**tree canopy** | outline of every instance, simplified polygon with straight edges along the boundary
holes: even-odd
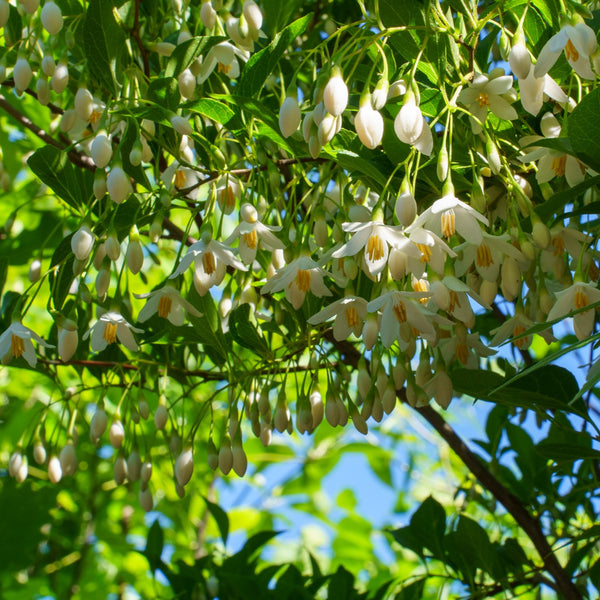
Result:
[[[0,429],[2,526],[0,594],[4,598],[448,598],[594,598],[600,591],[598,342],[600,161],[599,13],[596,2],[568,0],[285,0],[0,0]],[[375,480],[398,498],[378,537],[349,483],[335,498],[339,519],[325,500],[328,475],[349,455],[364,457]],[[278,543],[278,524],[300,512],[313,518],[302,545]],[[224,511],[218,494],[230,488],[264,495],[255,507],[232,501]],[[329,530],[329,542],[319,546],[315,522]]]

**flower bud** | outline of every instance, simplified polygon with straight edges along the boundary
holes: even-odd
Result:
[[[247,457],[243,448],[241,442],[234,442],[232,452],[232,467],[234,471],[239,477],[243,477],[245,474],[247,469],[248,463]]]
[[[31,263],[29,269],[28,276],[30,283],[35,283],[40,280],[41,274],[41,261],[38,259],[34,259]]]
[[[539,218],[535,220],[532,231],[532,237],[535,243],[540,249],[544,250],[550,246],[551,240],[551,235],[549,229]]]
[[[109,432],[109,440],[111,445],[116,449],[120,448],[123,443],[125,435],[125,431],[122,422],[119,420],[115,420],[111,425]]]
[[[106,176],[103,170],[97,169],[94,175],[93,189],[94,197],[98,200],[102,199],[107,193]]]
[[[28,460],[27,456],[23,456],[22,460],[19,466],[14,475],[15,479],[16,479],[17,483],[21,483],[25,481],[28,475]]]
[[[193,471],[193,457],[191,448],[186,448],[178,457],[175,463],[175,476],[178,484],[183,487],[190,481]]]
[[[15,450],[11,455],[9,459],[8,472],[11,477],[15,477],[23,462],[24,457],[20,450]]]
[[[42,72],[48,77],[52,77],[56,69],[56,64],[53,57],[50,55],[45,55],[42,60],[41,64]]]
[[[75,233],[71,239],[71,248],[76,258],[81,261],[85,261],[88,259],[94,243],[94,236],[90,229],[87,225],[84,225]]]
[[[140,505],[145,512],[150,512],[153,508],[153,498],[149,488],[145,488],[139,490],[138,498]]]
[[[486,141],[486,151],[488,163],[492,173],[496,175],[500,172],[502,165],[500,156],[497,147],[489,136]]]
[[[171,124],[176,131],[182,135],[186,135],[190,136],[193,134],[193,130],[188,120],[184,116],[175,115],[170,119]]]
[[[27,89],[32,78],[32,70],[26,58],[19,58],[17,61],[13,70],[13,77],[16,91],[19,96]]]
[[[415,198],[408,187],[397,196],[395,207],[395,213],[399,221],[404,227],[408,227],[415,220],[417,212],[417,206]]]
[[[515,299],[521,290],[521,273],[517,262],[513,257],[506,256],[502,264],[501,271],[501,286],[502,292],[506,300],[511,301]]]
[[[218,464],[221,471],[226,475],[230,472],[233,465],[233,457],[230,440],[227,436],[223,439],[221,447],[219,451],[218,460]]]
[[[362,333],[362,338],[365,345],[366,350],[371,350],[374,346],[376,342],[379,333],[379,329],[377,317],[373,317],[369,316],[365,322]]]
[[[215,26],[217,18],[217,13],[211,4],[210,0],[205,0],[202,4],[200,12],[200,18],[205,28],[211,29]]]
[[[182,97],[189,100],[193,98],[195,90],[196,84],[196,79],[190,70],[191,69],[186,69],[182,71],[178,78],[178,83],[179,91]]]
[[[63,325],[63,327],[59,327],[58,334],[58,352],[60,357],[63,362],[68,362],[74,354],[78,345],[78,335],[77,328],[74,322],[69,319],[67,319]]]
[[[346,107],[348,102],[348,89],[341,75],[340,69],[334,69],[333,73],[325,87],[323,94],[323,101],[327,112],[336,117],[342,114]]]
[[[36,83],[36,92],[38,100],[42,105],[46,106],[50,101],[50,87],[48,81],[45,79],[39,79]]]
[[[107,177],[106,183],[108,192],[112,200],[117,204],[122,203],[133,191],[131,182],[128,176],[119,165],[113,167]]]
[[[47,0],[44,5],[41,12],[41,21],[43,26],[49,34],[54,35],[60,32],[63,26],[63,19],[61,9],[52,1]]]
[[[69,78],[69,74],[67,65],[61,62],[56,68],[53,74],[52,74],[50,83],[53,90],[56,94],[61,94],[66,88],[68,84]]]
[[[52,456],[48,463],[48,473],[49,479],[53,484],[57,484],[62,478],[62,469],[61,464],[57,456]]]
[[[120,245],[118,239],[114,233],[108,236],[104,244],[107,255],[111,261],[115,261],[119,258],[121,251]]]
[[[262,25],[263,16],[259,8],[254,0],[245,0],[243,6],[243,15],[245,19],[248,24],[250,31],[256,34],[260,29]]]
[[[90,149],[91,157],[95,165],[100,169],[102,169],[108,165],[112,157],[113,151],[111,142],[105,134],[102,133],[95,136],[94,140],[92,141]]]
[[[154,419],[155,426],[157,430],[164,430],[165,427],[168,420],[168,414],[167,407],[163,404],[159,404],[155,412]]]
[[[72,476],[75,472],[77,470],[78,462],[75,448],[72,442],[68,442],[62,449],[59,455],[59,459],[63,475],[68,476]]]
[[[126,255],[126,259],[127,265],[132,274],[136,274],[140,272],[142,268],[144,259],[142,246],[139,240],[130,240],[127,248]]]
[[[142,484],[146,484],[151,480],[153,470],[152,463],[147,461],[141,465],[140,473],[140,477]]]
[[[532,62],[528,51],[526,47],[521,41],[512,46],[510,52],[508,61],[512,72],[519,79],[524,79],[528,77]]]
[[[390,88],[388,80],[382,77],[377,84],[372,94],[371,99],[371,103],[374,110],[379,111],[384,107],[387,101],[389,90]]]
[[[383,136],[384,126],[383,118],[379,112],[373,109],[369,98],[367,94],[365,101],[361,100],[361,105],[355,119],[355,128],[360,140],[367,148],[372,149],[376,148],[381,142]]]
[[[400,110],[394,121],[394,129],[399,139],[403,142],[411,145],[415,143],[423,131],[423,116],[420,109],[416,104],[414,97],[410,96]]]
[[[77,116],[83,121],[88,121],[92,115],[94,107],[94,103],[92,95],[86,87],[80,87],[75,96],[74,105]]]
[[[437,372],[435,378],[434,399],[438,405],[444,409],[447,409],[453,397],[453,386],[450,378],[446,371],[441,370]]]
[[[272,441],[272,429],[270,424],[263,422],[260,426],[260,440],[264,447],[268,447]],[[291,419],[290,422],[291,425]]]
[[[300,125],[301,117],[301,112],[296,98],[292,96],[287,96],[281,107],[279,115],[279,125],[282,135],[286,138],[294,134]]]
[[[118,486],[123,484],[127,476],[127,462],[123,456],[119,455],[116,459],[114,465],[113,474],[115,482]]]

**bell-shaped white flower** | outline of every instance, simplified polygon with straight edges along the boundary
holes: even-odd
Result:
[[[477,135],[482,132],[482,125],[487,117],[488,109],[501,119],[512,120],[517,119],[517,112],[503,96],[511,90],[513,81],[512,76],[500,75],[501,69],[488,75],[478,73],[473,77],[473,81],[459,93],[458,100],[467,106],[472,116],[470,120],[473,133]]]
[[[424,126],[422,113],[413,94],[409,94],[394,121],[394,129],[399,139],[403,142],[411,145],[415,143],[421,134]]]
[[[256,209],[248,203],[244,203],[240,210],[241,223],[234,230],[227,240],[225,240],[225,245],[230,245],[234,240],[239,238],[239,254],[245,264],[253,264],[259,245],[261,245],[271,251],[285,248],[284,244],[271,232],[275,231],[279,231],[281,227],[268,226],[259,221]]]
[[[129,177],[120,166],[117,165],[112,168],[107,177],[106,182],[107,190],[112,200],[117,204],[121,203],[134,191]]]
[[[600,290],[592,283],[576,282],[568,288],[556,293],[556,302],[550,311],[547,320],[551,321],[565,316],[569,313],[575,310],[582,309],[589,305],[600,301]],[[591,333],[593,329],[595,320],[595,311],[590,309],[580,312],[573,316],[573,325],[576,336],[580,340],[586,339]]]
[[[135,328],[131,324],[127,322],[121,314],[116,312],[106,312],[100,316],[96,322],[83,336],[84,340],[91,336],[90,343],[91,350],[95,352],[99,352],[103,350],[110,344],[114,343],[118,340],[121,343],[128,349],[134,352],[138,350],[138,345],[131,331],[138,333],[143,333],[143,330]]]
[[[579,23],[574,26],[566,25],[545,44],[540,53],[534,69],[535,76],[539,78],[546,74],[554,64],[563,50],[568,62],[578,75],[586,79],[596,79],[590,64],[590,57],[595,51],[597,47],[596,35],[592,28],[584,23]]]
[[[302,306],[307,292],[311,292],[315,295],[320,297],[325,296],[331,296],[332,292],[327,288],[323,281],[323,277],[327,274],[318,264],[308,256],[302,255],[281,269],[272,277],[267,282],[261,289],[262,294],[272,293],[283,290],[285,291],[285,296],[295,309],[297,310]]]
[[[315,325],[334,318],[333,333],[334,338],[338,341],[346,340],[352,332],[357,338],[361,335],[367,314],[367,300],[356,296],[349,295],[330,304],[320,311],[308,319],[308,323]]]
[[[49,34],[54,35],[60,32],[63,26],[63,19],[61,10],[55,2],[51,1],[46,1],[41,12],[41,20],[43,26]]]
[[[37,363],[37,357],[31,340],[35,340],[38,344],[48,348],[54,347],[46,342],[32,330],[24,326],[18,322],[13,322],[8,328],[0,337],[0,359],[4,365],[14,358],[22,357],[34,369]]]
[[[148,299],[138,316],[138,320],[140,323],[147,320],[157,312],[159,317],[168,319],[173,325],[180,326],[184,324],[185,318],[184,310],[196,317],[202,317],[201,313],[190,303],[182,297],[178,290],[168,284],[147,294],[135,294],[135,297],[141,299]]]
[[[374,149],[380,144],[383,136],[384,126],[383,118],[379,112],[372,107],[370,94],[366,94],[361,98],[360,107],[355,118],[355,128],[360,140],[367,148]]]
[[[215,26],[218,16],[216,11],[212,5],[211,0],[203,0],[200,12],[200,18],[203,24],[207,29],[211,29]]]
[[[435,202],[419,216],[415,222],[415,226],[422,226],[444,237],[449,238],[457,232],[466,240],[476,244],[481,243],[482,238],[481,223],[488,226],[488,219],[482,215],[470,206],[457,198],[450,192],[443,197]]]
[[[246,62],[250,56],[249,51],[240,48],[228,42],[221,42],[210,49],[204,58],[198,76],[198,83],[203,83],[211,75],[216,67],[219,72],[224,74],[231,79],[236,79],[240,73],[240,67],[239,60]]]
[[[95,165],[100,169],[102,169],[108,165],[112,157],[113,151],[111,142],[108,138],[105,133],[98,133],[95,137],[90,146],[90,153]]]

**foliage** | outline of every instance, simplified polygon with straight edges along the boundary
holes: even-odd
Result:
[[[596,3],[571,0],[441,1],[243,0],[0,0],[0,402],[3,510],[0,588],[3,598],[66,597],[288,598],[591,597],[600,592],[598,508],[598,379],[596,312],[600,302],[598,254],[599,95]],[[332,505],[327,496],[329,477],[358,455],[368,466],[370,481],[396,497],[396,515],[371,524],[352,475]],[[232,489],[280,501],[278,508],[230,502],[224,512],[221,499]],[[280,541],[279,529],[312,516],[302,546]],[[482,422],[463,431],[462,424],[474,412]]]

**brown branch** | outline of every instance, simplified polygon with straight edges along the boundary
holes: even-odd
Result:
[[[64,114],[64,110],[60,107],[50,102],[41,106],[46,106],[53,114],[60,115]],[[15,88],[14,79],[9,79],[0,84],[6,87]],[[39,101],[37,93],[27,88],[24,92],[25,93]]]
[[[46,132],[33,123],[31,120],[10,104],[4,96],[0,95],[0,107],[24,127],[29,130],[46,143],[54,146],[62,151],[66,151],[72,163],[80,167],[88,170],[95,171],[96,167],[90,158],[83,156],[72,150],[69,150]]]
[[[492,495],[500,502],[532,541],[547,571],[552,575],[558,589],[567,600],[578,600],[583,598],[575,585],[556,557],[542,530],[539,521],[530,514],[520,500],[493,475],[438,412],[429,406],[419,408],[414,408],[440,435],[471,472]],[[324,335],[325,339],[334,345],[343,357],[344,362],[356,368],[362,356],[351,342],[338,342],[334,339],[330,328]],[[397,391],[398,397],[406,403],[405,389]]]

